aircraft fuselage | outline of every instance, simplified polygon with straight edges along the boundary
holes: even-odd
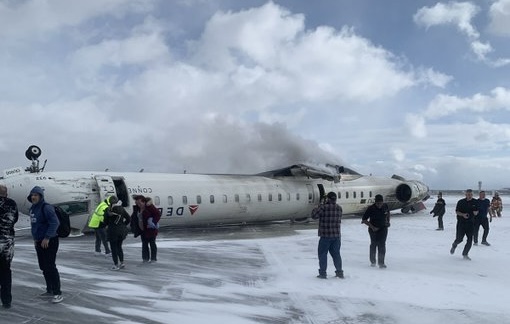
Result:
[[[362,214],[373,201],[376,194],[382,194],[391,209],[396,209],[410,207],[428,198],[428,187],[419,181],[356,175],[345,175],[337,182],[300,176],[282,177],[269,177],[257,175],[227,175],[97,172],[23,172],[18,167],[17,172],[8,169],[0,181],[8,187],[9,196],[16,201],[21,212],[27,215],[31,204],[27,199],[30,190],[36,185],[45,189],[45,200],[50,203],[59,205],[70,214],[72,228],[76,231],[87,231],[87,220],[99,202],[109,195],[117,195],[130,214],[134,203],[132,195],[139,194],[150,197],[162,214],[160,226],[203,226],[217,224],[231,224],[286,220],[303,220],[308,218],[312,210],[327,192],[334,191],[339,197],[338,202],[343,208],[344,215],[355,214]]]

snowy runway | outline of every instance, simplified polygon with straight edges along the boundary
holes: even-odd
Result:
[[[369,267],[368,252],[369,239],[366,228],[358,219],[345,219],[342,224],[342,255],[346,280],[334,278],[334,269],[329,258],[329,280],[316,279],[318,263],[316,253],[318,239],[316,224],[304,225],[281,224],[186,231],[166,231],[158,237],[158,264],[141,264],[141,243],[130,236],[125,245],[127,269],[116,272],[108,270],[112,260],[93,255],[93,235],[61,240],[57,264],[61,274],[64,302],[55,306],[37,296],[43,289],[43,281],[30,239],[20,231],[13,263],[13,308],[1,311],[2,322],[17,323],[212,323],[403,323],[509,323],[507,271],[510,267],[510,253],[507,248],[510,229],[508,218],[493,220],[488,240],[493,246],[473,246],[470,255],[473,261],[463,261],[459,248],[454,256],[448,253],[454,237],[455,218],[452,210],[459,197],[446,197],[445,232],[434,231],[438,221],[426,212],[411,216],[393,216],[387,244],[387,270]],[[433,199],[426,204],[431,210]]]

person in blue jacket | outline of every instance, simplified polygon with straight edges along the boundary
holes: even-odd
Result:
[[[27,198],[32,204],[29,213],[31,221],[31,231],[37,255],[39,267],[43,274],[46,284],[46,292],[40,295],[43,297],[52,297],[52,303],[60,303],[63,299],[61,290],[60,277],[59,272],[56,266],[56,257],[59,245],[59,239],[57,235],[57,230],[59,225],[59,221],[53,206],[44,201],[44,192],[41,187],[35,186],[31,191]]]

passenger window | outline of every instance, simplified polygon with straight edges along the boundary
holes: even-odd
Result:
[[[268,195],[268,201],[272,201],[272,195],[270,192]]]
[[[210,195],[210,202],[212,205],[215,201],[214,195]]]
[[[223,195],[223,203],[227,203],[227,195]]]
[[[234,197],[235,202],[238,203],[239,203],[239,195],[237,194],[235,194]]]
[[[361,198],[365,197],[364,196],[364,193],[362,192],[360,192]]]
[[[354,190],[353,195],[354,200],[355,199],[357,194]]]
[[[345,195],[346,199],[349,199],[349,192],[346,192]]]
[[[281,193],[278,193],[278,201],[282,201],[282,197]]]
[[[287,201],[290,201],[291,199],[291,194],[289,193],[287,193]]]
[[[261,202],[262,200],[262,195],[260,194],[258,194],[258,201]]]
[[[372,195],[372,191],[369,192],[369,196],[371,199]]]
[[[300,199],[300,194],[298,193],[296,193],[296,200],[299,201]]]
[[[188,202],[187,197],[188,196],[183,196],[182,199],[183,204],[187,204],[187,200]]]
[[[338,199],[341,199],[341,192],[338,192],[337,195],[338,195]]]
[[[167,201],[168,199],[168,205],[171,205],[169,206],[173,205],[173,197],[172,196],[168,196]]]
[[[158,196],[154,196],[154,204],[157,206],[161,205],[160,204],[160,197]]]
[[[246,200],[247,202],[251,202],[251,198],[250,194],[246,194]]]
[[[196,200],[197,198],[197,204],[201,204],[202,203],[201,198],[200,194],[199,196],[198,194]]]

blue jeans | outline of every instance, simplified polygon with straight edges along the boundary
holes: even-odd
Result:
[[[331,256],[333,260],[334,265],[336,269],[336,272],[342,272],[342,261],[340,253],[341,242],[340,238],[333,238],[321,237],[319,241],[318,247],[319,269],[319,275],[326,275],[327,265],[327,261],[328,251]]]

